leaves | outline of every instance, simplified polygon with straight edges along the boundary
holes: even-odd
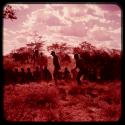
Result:
[[[6,5],[3,11],[3,18],[7,19],[11,19],[12,20],[13,19],[17,19],[15,11],[12,7],[11,5]]]

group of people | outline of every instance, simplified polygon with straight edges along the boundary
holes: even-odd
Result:
[[[22,83],[26,83],[35,81],[39,82],[37,81],[43,80],[48,81],[52,80],[52,76],[50,72],[47,67],[46,65],[45,67],[41,69],[37,66],[35,70],[33,71],[32,72],[30,68],[27,68],[26,72],[23,67],[22,69],[21,67],[20,71],[18,68],[13,69],[15,70],[8,70],[10,71],[6,72],[5,77],[6,77],[5,79],[10,82],[19,83],[17,82]]]
[[[71,75],[67,67],[66,66],[63,72],[59,71],[60,69],[59,61],[57,56],[54,51],[53,53],[52,51],[51,55],[53,56],[53,61],[54,69],[53,76],[52,75],[47,66],[48,65],[45,65],[41,67],[42,66],[37,66],[35,70],[32,69],[32,72],[31,69],[32,68],[23,69],[25,68],[20,68],[20,71],[19,68],[15,68],[13,71],[12,69],[5,71],[5,81],[7,82],[20,83],[24,84],[22,83],[37,82],[38,82],[42,80],[43,80],[48,82],[52,80],[52,77],[54,78],[55,82],[58,80],[64,79],[63,80],[67,81],[71,79]]]
[[[20,70],[17,68],[16,68],[13,70],[9,70],[7,74],[6,72],[7,75],[5,75],[6,79],[5,77],[6,81],[16,83],[23,83],[21,84],[25,83],[34,82],[38,82],[42,80],[48,82],[52,80],[52,76],[51,73],[47,67],[48,66],[44,66],[44,68],[39,68],[38,65],[34,71],[31,71],[30,67],[29,69],[28,67],[26,71],[25,72],[24,68],[20,68]],[[58,77],[54,78],[56,77],[53,78],[60,80],[62,79],[67,81],[68,80],[71,78],[70,75],[70,73],[66,67],[64,71],[65,72],[60,72],[58,73]]]
[[[87,79],[88,76],[91,81],[96,79],[96,74],[92,71],[94,70],[90,69],[92,70],[88,69],[88,63],[87,59],[88,58],[84,59],[79,56],[79,54],[74,54],[75,64],[76,65],[75,68],[74,67],[71,71],[73,78],[75,78],[76,82],[77,80],[78,85],[81,85],[81,80],[80,80],[83,75],[84,77],[82,78]],[[59,77],[60,64],[59,63],[58,57],[53,50],[51,53],[52,57],[53,55],[53,60],[54,70],[53,74],[55,82],[56,82]],[[70,72],[66,69],[65,70],[65,77],[67,77]],[[77,71],[78,68],[78,73]]]
[[[56,52],[52,51],[51,54],[53,57],[53,63],[54,67],[53,76],[56,84],[57,80],[63,79],[67,80],[66,81],[71,79],[71,75],[70,72],[67,67],[65,68],[63,74],[60,72],[61,67],[60,66],[58,56],[54,53]]]
[[[80,79],[84,74],[84,79],[88,71],[87,70],[86,66],[87,62],[83,61],[84,60],[80,58],[78,54],[74,54],[74,57],[76,65],[71,71],[71,73],[70,72],[66,66],[63,72],[61,72],[61,68],[58,57],[54,51],[52,51],[51,54],[53,57],[53,65],[54,67],[53,76],[52,75],[47,66],[39,67],[37,66],[35,70],[33,71],[31,71],[30,67],[29,69],[28,67],[26,72],[23,67],[22,69],[21,67],[20,72],[16,67],[13,72],[11,69],[7,74],[7,79],[10,79],[8,80],[16,83],[18,82],[22,83],[34,81],[41,81],[39,80],[51,81],[52,79],[53,78],[56,84],[57,82],[57,80],[61,80],[62,79],[66,81],[71,80],[71,74],[72,72],[72,76],[74,75],[74,71],[76,71],[76,69],[80,69],[79,70],[76,75],[75,79],[77,82],[79,86],[81,83]]]

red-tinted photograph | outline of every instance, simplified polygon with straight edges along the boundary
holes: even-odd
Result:
[[[74,4],[58,4],[54,3],[48,4],[34,4],[32,3],[28,4],[8,3],[3,8],[3,66],[4,80],[3,103],[4,117],[6,121],[19,122],[87,122],[110,122],[118,121],[121,116],[121,53],[122,49],[121,28],[121,8],[116,4],[98,4],[94,3]]]

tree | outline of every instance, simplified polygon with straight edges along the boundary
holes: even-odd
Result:
[[[54,43],[46,48],[48,49],[46,50],[50,51],[54,51],[59,52],[59,50],[60,48],[58,43]]]
[[[89,43],[90,42],[85,41],[80,44],[79,45],[83,51],[89,51],[91,53],[95,51],[96,49],[96,47]]]
[[[79,47],[74,47],[73,50],[73,54],[78,53],[78,54],[82,53],[82,49]]]
[[[56,42],[57,43],[54,43],[46,48],[48,49],[46,50],[50,51],[54,51],[59,54],[60,53],[70,53],[71,51],[71,47],[66,44],[68,43],[60,43],[60,44]]]
[[[61,43],[60,46],[60,51],[66,53],[64,54],[69,53],[71,52],[71,47],[66,44],[68,43]]]
[[[26,45],[30,48],[32,48],[32,50],[38,49],[36,50],[40,51],[40,49],[44,49],[42,47],[44,46],[44,42],[46,42],[42,40],[42,36],[36,31],[34,31],[31,35],[30,33],[31,38],[31,42],[28,44]]]
[[[89,43],[90,42],[85,41],[81,43],[78,45],[78,46],[73,48],[73,54],[77,53],[80,54],[84,52],[90,52],[88,53],[92,54],[96,51],[96,47]]]
[[[66,44],[68,43],[59,43],[61,44],[57,43],[54,43],[46,48],[48,49],[46,50],[51,51],[55,51],[56,53],[59,57],[62,64],[67,64],[71,62],[71,59],[69,55],[67,55],[71,53],[71,47]]]
[[[11,5],[6,5],[3,11],[3,18],[8,19],[12,19],[10,20],[17,19],[17,17],[15,11],[12,7]]]
[[[24,53],[26,51],[26,47],[22,47],[18,49],[16,49],[17,54],[18,53]]]

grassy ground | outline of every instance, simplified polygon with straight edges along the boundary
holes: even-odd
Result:
[[[43,82],[26,84],[22,85],[21,84],[13,85],[6,85],[4,88],[4,115],[6,120],[11,121],[74,121],[108,121],[116,121],[120,118],[121,112],[121,83],[120,81],[116,81],[109,83],[91,83],[87,81],[83,81],[83,85],[79,86],[74,82],[65,83],[64,81],[60,81],[56,87],[53,81],[49,83],[47,83]]]

